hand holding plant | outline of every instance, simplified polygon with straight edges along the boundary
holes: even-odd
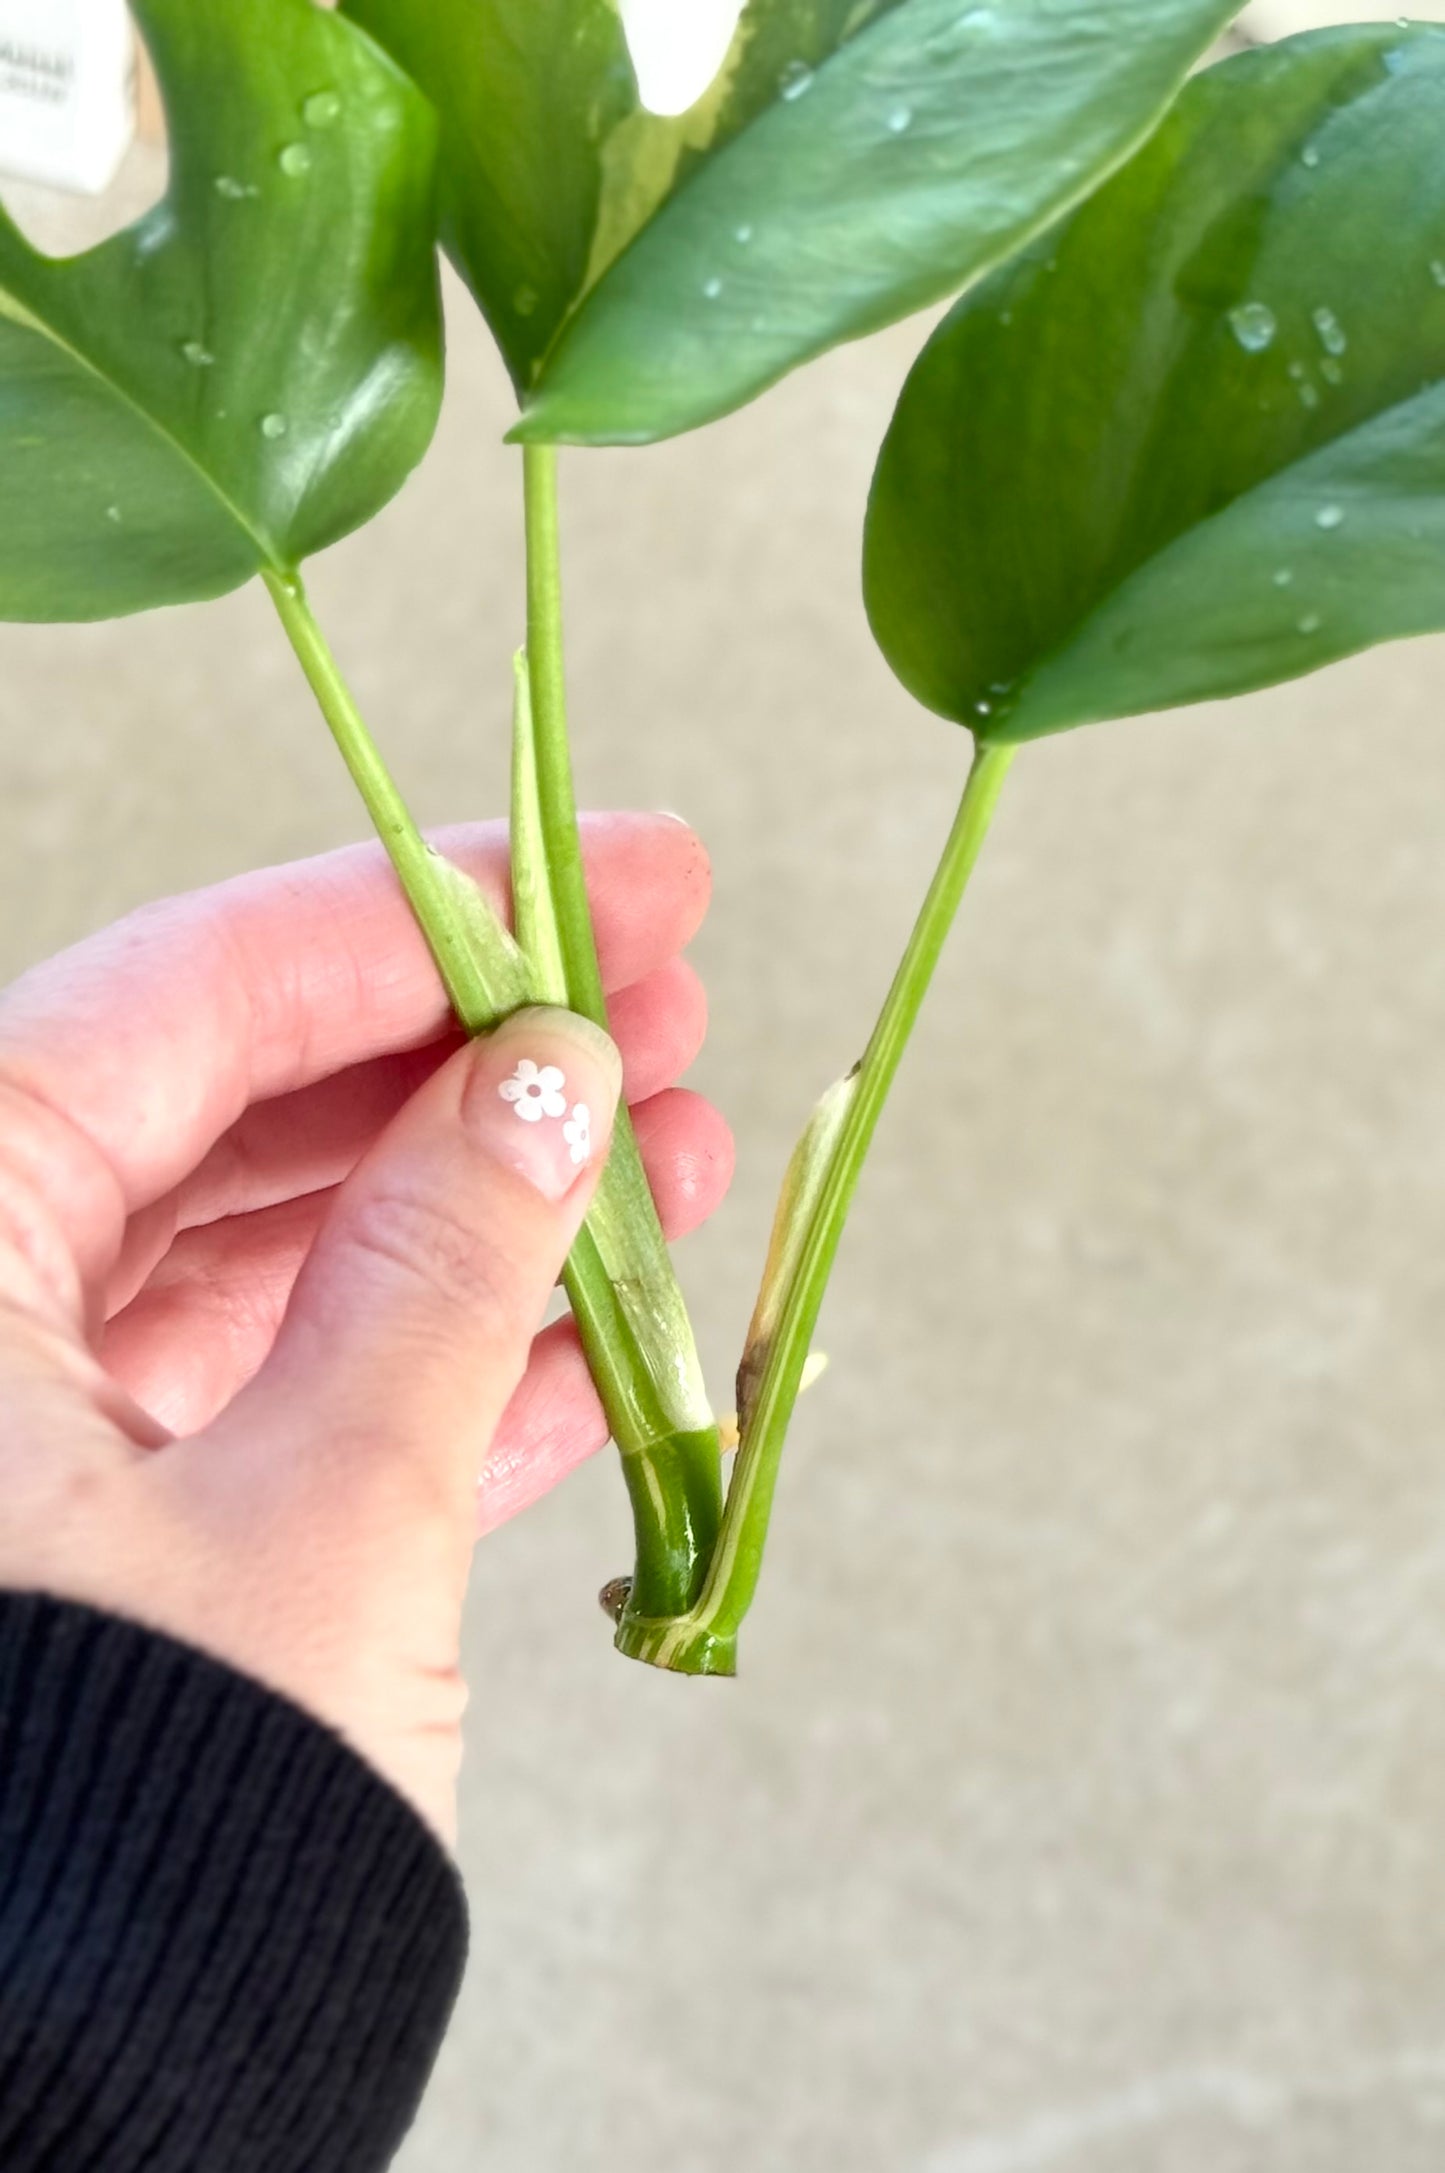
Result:
[[[619,1074],[611,1042],[571,1014],[531,1009],[467,1052],[450,1033],[434,974],[376,850],[362,847],[151,908],[24,977],[0,1002],[1,1350],[7,1409],[0,1586],[76,1599],[159,1628],[281,1691],[341,1732],[449,1837],[463,1697],[457,1663],[462,1601],[481,1501],[489,1525],[536,1499],[606,1434],[568,1323],[535,1333],[604,1158]],[[606,818],[587,827],[601,953],[653,1187],[672,1235],[714,1206],[729,1173],[727,1136],[706,1104],[669,1088],[702,1032],[697,987],[676,956],[706,904],[706,870],[691,834],[667,818]],[[500,903],[506,880],[505,836],[472,828],[448,836],[449,850]],[[516,1077],[556,1077],[589,1121],[518,1121]]]
[[[142,0],[173,124],[168,204],[90,258],[52,266],[0,232],[0,460],[25,520],[0,549],[0,607],[14,616],[82,617],[213,594],[260,573],[469,1034],[539,1000],[606,1020],[571,798],[555,446],[640,444],[708,424],[832,345],[964,290],[911,374],[881,456],[867,522],[864,587],[874,632],[904,683],[976,741],[957,816],[894,983],[854,1072],[825,1095],[792,1163],[738,1382],[739,1457],[724,1499],[718,1434],[632,1131],[625,1119],[565,1277],[576,1324],[623,1460],[637,1529],[636,1571],[613,1591],[623,1652],[686,1673],[729,1673],[759,1570],[786,1429],[867,1149],[1019,744],[1109,717],[1248,690],[1445,620],[1439,572],[1445,481],[1445,33],[1407,25],[1307,37],[1188,76],[1237,11],[1223,0],[751,1],[713,87],[681,117],[644,111],[612,0],[347,0],[339,20],[300,0],[211,0],[203,32],[188,0]],[[526,523],[526,645],[516,664],[511,859],[515,936],[465,876],[421,840],[305,599],[301,559],[379,507],[423,448],[440,397],[437,236],[488,319],[517,390]]]

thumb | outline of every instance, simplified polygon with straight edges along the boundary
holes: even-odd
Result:
[[[518,1014],[447,1063],[397,1116],[339,1193],[298,1282],[272,1354],[246,1399],[252,1424],[275,1399],[283,1432],[320,1443],[323,1455],[344,1441],[348,1466],[369,1448],[389,1459],[414,1452],[424,1483],[456,1494],[468,1508],[490,1437],[527,1365],[529,1351],[605,1160],[622,1079],[619,1054],[602,1030],[563,1010],[532,1009]]]

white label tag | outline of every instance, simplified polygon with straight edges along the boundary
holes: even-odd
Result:
[[[134,48],[126,0],[0,0],[0,169],[25,178],[91,192],[101,191],[110,181],[132,137],[134,126]]]

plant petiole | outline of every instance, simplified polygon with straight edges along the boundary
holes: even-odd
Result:
[[[636,1590],[651,1609],[679,1612],[697,1598],[721,1512],[720,1453],[688,1326],[625,1111],[614,1134],[614,1149],[564,1276],[566,1287],[624,1465],[640,1534]],[[528,1002],[568,1000],[555,986],[540,985],[534,968],[475,883],[427,845],[375,745],[296,575],[268,572],[264,577],[279,616],[426,939],[459,1020],[474,1035]]]
[[[636,1565],[627,1606],[649,1616],[682,1613],[700,1596],[722,1510],[721,1448],[689,1321],[630,1124],[624,1116],[615,1129],[606,1182],[569,1270],[567,1285],[587,1355],[621,1455],[635,1517]],[[555,450],[529,446],[523,450],[527,564],[526,674],[518,679],[513,762],[514,877],[526,922],[549,962],[557,998],[606,1027],[607,1019],[577,827],[566,710]],[[577,1274],[588,1246],[596,1252],[584,1281]]]
[[[311,607],[300,574],[266,571],[262,578],[320,708],[434,958],[449,999],[466,1033],[477,1035],[532,998],[533,986],[527,962],[499,917],[470,879],[427,844],[376,746]]]
[[[746,1391],[741,1440],[717,1546],[702,1596],[695,1607],[674,1620],[623,1620],[618,1644],[634,1657],[681,1673],[734,1673],[738,1631],[756,1590],[786,1432],[800,1388],[824,1295],[865,1159],[894,1078],[991,823],[1015,749],[981,745],[976,752],[955,823],[864,1057],[846,1086],[833,1089],[811,1125],[785,1183],[783,1222],[771,1257],[782,1265],[779,1285],[760,1305],[765,1341],[744,1360]]]

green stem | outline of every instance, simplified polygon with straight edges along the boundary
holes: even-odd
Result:
[[[549,1004],[568,1004],[568,980],[545,853],[528,660],[524,649],[514,656],[514,695],[511,781],[510,850],[514,932],[533,969],[540,997]]]
[[[679,1612],[696,1598],[719,1523],[721,1499],[717,1437],[696,1364],[679,1297],[680,1331],[668,1314],[668,1291],[677,1291],[625,1112],[590,1214],[566,1267],[566,1286],[624,1462],[641,1533],[639,1589],[652,1613]],[[447,994],[465,1030],[477,1035],[541,994],[528,961],[474,883],[428,846],[378,752],[296,575],[263,576],[289,638],[436,961]],[[657,1287],[659,1255],[667,1287]]]
[[[435,960],[448,996],[466,1032],[477,1035],[530,997],[524,962],[500,921],[466,879],[427,844],[378,751],[311,608],[299,575],[281,575],[268,570],[262,576],[295,652]]]
[[[578,1327],[622,1460],[634,1514],[637,1558],[627,1608],[654,1617],[683,1613],[699,1596],[722,1515],[721,1450],[690,1325],[626,1111],[615,1125],[606,1189],[565,1279]],[[527,569],[527,676],[519,695],[514,751],[514,866],[521,865],[529,911],[542,928],[549,955],[559,960],[569,1006],[605,1027],[608,1023],[577,824],[566,706],[555,449],[529,446],[523,452]]]
[[[527,662],[530,681],[535,796],[542,844],[572,1008],[605,1028],[607,1012],[587,892],[577,821],[566,705],[556,454],[552,446],[528,446],[523,449],[527,587]]]
[[[688,1614],[674,1621],[634,1622],[628,1649],[634,1657],[686,1673],[732,1673],[738,1631],[756,1590],[783,1445],[834,1260],[868,1149],[956,913],[976,864],[1015,750],[983,746],[977,752],[952,832],[847,1100],[841,1123],[829,1134],[821,1177],[808,1189],[805,1226],[790,1251],[790,1269],[748,1413],[720,1535],[702,1597]]]

